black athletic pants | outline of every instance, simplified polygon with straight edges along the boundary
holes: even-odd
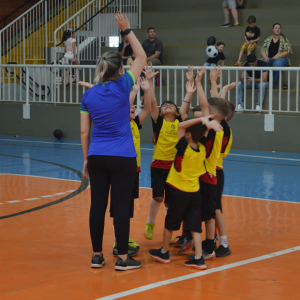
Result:
[[[127,254],[128,250],[128,244],[130,224],[130,203],[137,167],[136,158],[121,157],[115,156],[92,155],[88,157],[88,170],[90,178],[91,192],[90,225],[90,233],[94,252],[101,252],[102,250],[104,228],[105,214],[107,208],[109,192],[111,186],[111,191],[114,214],[114,220],[115,234],[117,243],[117,247],[119,255]]]

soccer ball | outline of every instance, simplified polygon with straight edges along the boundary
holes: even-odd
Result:
[[[211,58],[213,58],[217,56],[218,55],[218,51],[216,47],[214,46],[208,46],[206,49],[206,54]]]

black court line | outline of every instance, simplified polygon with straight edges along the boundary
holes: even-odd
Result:
[[[18,156],[4,154],[0,154],[0,156],[4,156],[31,160],[48,164],[50,164],[64,168],[73,172],[81,179],[81,184],[79,188],[75,191],[64,197],[46,204],[42,205],[26,210],[12,214],[3,216],[0,216],[0,220],[3,219],[9,218],[21,215],[35,211],[48,207],[52,206],[65,201],[79,194],[83,191],[88,187],[89,181],[85,178],[81,172],[75,169],[59,164],[51,162],[35,159]]]

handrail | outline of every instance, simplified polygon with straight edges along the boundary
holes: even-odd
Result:
[[[4,21],[4,25],[5,27],[5,22],[7,18],[8,18],[19,10],[25,6],[29,3],[33,1],[34,0],[30,0],[28,1],[19,7],[14,11],[8,15],[4,17],[4,18],[0,20],[0,23]]]
[[[105,9],[112,3],[116,0],[113,0],[111,1],[105,6],[101,9],[89,19],[85,22],[78,28],[74,31],[76,32],[82,28],[84,26],[96,16],[99,14]],[[89,3],[79,11],[78,12],[78,13],[72,16],[72,18],[78,15],[83,10],[91,4],[93,2],[91,2]],[[58,28],[55,30],[54,35],[55,37],[56,35],[56,31],[60,29],[60,27],[62,27],[68,23],[71,18],[68,20],[63,24]],[[58,43],[60,44],[54,45],[56,46],[60,46],[63,42]]]
[[[21,15],[12,22],[7,25],[7,26],[0,30],[0,34],[9,27],[15,23],[19,20],[24,16],[26,15],[41,3],[45,1],[46,0],[41,0],[33,6],[28,10]]]

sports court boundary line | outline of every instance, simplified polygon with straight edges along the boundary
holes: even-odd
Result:
[[[223,266],[214,268],[207,270],[202,271],[187,275],[182,276],[159,282],[147,285],[137,288],[115,294],[108,296],[102,297],[95,300],[109,300],[121,298],[126,296],[130,296],[142,292],[167,285],[178,282],[203,276],[221,271],[230,269],[241,266],[260,261],[267,259],[276,257],[294,252],[300,250],[300,245],[295,247],[276,252],[257,257],[246,260],[241,261]]]
[[[262,158],[269,159],[280,160],[295,161],[299,161],[300,163],[300,159],[281,158],[277,157],[258,156],[252,155],[239,154],[235,154],[229,153],[228,156],[239,156],[243,157]],[[81,144],[71,143],[59,143],[54,141],[54,142],[36,141],[19,140],[9,139],[0,139],[0,141],[9,141],[20,142],[37,143],[52,144],[57,143],[57,145],[70,145],[81,146]],[[155,151],[154,150],[154,149],[145,148],[141,148],[141,150]]]

